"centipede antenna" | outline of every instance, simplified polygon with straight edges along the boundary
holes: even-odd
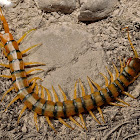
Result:
[[[129,31],[129,27],[125,27],[121,30],[127,29],[126,30],[128,34],[128,39],[130,44],[135,56],[135,58],[138,58],[138,54],[135,48],[132,43],[132,42],[130,38]]]
[[[20,112],[17,122],[19,125],[19,121],[22,115],[26,109],[27,107],[25,104]]]
[[[99,73],[104,77],[105,81],[105,86],[107,87],[109,84],[108,79],[103,73]]]

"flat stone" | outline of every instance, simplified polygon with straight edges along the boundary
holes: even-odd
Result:
[[[78,17],[78,19],[81,21],[95,21],[105,18],[105,17],[109,16],[109,15],[114,9],[118,2],[118,0],[80,0],[80,6],[81,4],[80,13]]]
[[[63,13],[71,13],[76,7],[76,1],[74,0],[35,0],[35,1],[39,8],[45,11],[50,12],[57,12],[59,11]]]
[[[58,87],[58,84],[60,84],[64,90],[68,92],[68,94],[72,93],[71,96],[72,98],[73,94],[74,84],[77,79],[81,78],[81,79],[85,84],[88,90],[88,92],[90,92],[87,80],[87,76],[91,77],[95,79],[100,84],[100,80],[99,75],[97,78],[96,75],[100,72],[98,71],[103,72],[104,70],[104,54],[100,44],[93,42],[91,33],[89,33],[75,24],[64,24],[60,25],[52,25],[48,28],[45,30],[40,29],[35,31],[31,38],[28,42],[28,44],[24,44],[24,49],[26,49],[25,46],[31,46],[34,44],[42,43],[42,45],[32,50],[30,56],[25,58],[25,61],[36,62],[41,62],[46,64],[46,66],[39,67],[45,70],[38,75],[43,79],[43,81],[42,85],[51,90],[51,86],[53,85],[56,90],[57,91],[58,91],[60,96],[61,96],[60,91]]]

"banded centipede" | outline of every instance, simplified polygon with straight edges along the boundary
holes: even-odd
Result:
[[[106,81],[106,88],[102,89],[97,83],[93,82],[93,80],[88,77],[88,82],[92,92],[88,95],[85,94],[85,90],[80,79],[80,82],[79,80],[82,91],[82,97],[77,98],[77,92],[76,90],[77,82],[75,83],[74,92],[74,100],[68,100],[64,92],[59,85],[59,88],[65,100],[62,102],[59,101],[56,93],[54,88],[52,87],[54,94],[56,102],[51,101],[51,96],[48,89],[42,86],[40,88],[45,89],[48,95],[48,100],[43,99],[44,93],[42,89],[41,94],[41,98],[38,94],[39,90],[38,92],[36,81],[40,77],[35,77],[29,80],[27,79],[27,75],[34,70],[31,70],[26,72],[24,66],[32,64],[38,64],[42,65],[42,63],[36,62],[29,62],[27,63],[23,62],[22,55],[32,48],[36,47],[37,45],[31,47],[24,51],[20,52],[18,45],[23,39],[27,34],[26,32],[18,41],[14,40],[12,35],[9,33],[9,29],[8,24],[2,13],[0,9],[0,18],[4,26],[5,34],[0,34],[2,48],[5,55],[9,61],[9,65],[5,64],[0,64],[0,65],[5,67],[10,68],[11,74],[10,76],[5,75],[1,75],[1,77],[12,78],[13,86],[9,90],[5,92],[2,98],[3,99],[9,91],[15,89],[18,95],[8,104],[7,109],[15,100],[21,99],[24,104],[24,106],[19,116],[18,121],[25,110],[27,108],[34,111],[35,124],[38,130],[37,123],[37,115],[41,115],[45,116],[48,123],[53,130],[55,130],[49,118],[56,118],[62,123],[68,127],[74,129],[70,125],[65,122],[62,118],[68,118],[81,128],[86,128],[86,126],[82,116],[82,113],[86,111],[90,113],[93,118],[100,124],[100,123],[94,115],[91,110],[96,109],[98,110],[102,118],[103,122],[105,122],[100,106],[104,105],[106,103],[111,105],[122,106],[121,104],[113,103],[112,100],[117,100],[127,105],[130,105],[117,97],[121,92],[133,98],[135,98],[124,90],[139,76],[140,70],[140,60],[136,51],[130,40],[128,33],[128,36],[131,46],[134,52],[135,57],[128,60],[125,66],[121,65],[121,70],[119,74],[118,70],[114,64],[116,72],[116,79],[114,80],[111,72],[107,68],[107,70],[111,77],[111,84],[109,84],[106,76],[102,74]],[[73,117],[74,115],[78,115],[83,123],[84,127],[76,121]],[[93,85],[97,87],[98,91],[94,92]],[[41,70],[40,68],[35,70]],[[28,31],[29,32],[32,30]]]

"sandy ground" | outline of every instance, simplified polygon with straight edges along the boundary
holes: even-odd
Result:
[[[60,84],[63,89],[66,93],[69,99],[73,97],[74,82],[80,77],[88,94],[90,92],[86,77],[88,76],[104,88],[104,79],[100,76],[99,71],[107,75],[105,68],[107,66],[114,72],[112,65],[113,61],[119,69],[120,68],[119,57],[123,58],[124,57],[128,58],[134,55],[130,48],[126,33],[120,30],[124,27],[129,26],[132,41],[138,52],[140,54],[140,10],[140,2],[137,0],[120,0],[119,4],[115,11],[108,18],[92,23],[82,23],[77,20],[76,11],[70,14],[63,14],[54,12],[50,13],[45,13],[39,9],[37,7],[34,1],[29,0],[25,0],[19,2],[15,8],[3,9],[3,12],[9,24],[10,29],[16,40],[19,39],[24,33],[30,29],[36,28],[37,30],[30,34],[21,44],[20,49],[23,50],[34,44],[42,43],[42,45],[32,51],[25,57],[24,61],[37,61],[45,63],[47,66],[40,66],[45,71],[35,74],[43,79],[43,82],[39,83],[51,90],[51,86],[53,85],[58,93],[61,101],[63,101],[62,95],[61,95],[57,85]],[[106,124],[103,123],[99,114],[97,111],[92,111],[102,123],[102,125],[98,125],[89,114],[84,114],[84,119],[86,122],[87,130],[81,130],[66,118],[66,122],[72,125],[76,129],[70,130],[56,120],[51,120],[59,133],[56,133],[52,130],[50,128],[43,117],[38,117],[39,129],[38,133],[35,127],[32,112],[28,110],[25,111],[20,121],[19,125],[17,125],[17,119],[23,104],[19,100],[10,106],[8,110],[3,113],[4,109],[8,104],[16,95],[14,91],[7,95],[5,99],[0,104],[0,140],[22,140],[26,139],[31,140],[51,140],[55,139],[60,140],[60,139],[69,140],[71,139],[76,140],[120,140],[136,140],[140,139],[140,104],[139,100],[140,86],[140,78],[138,78],[128,89],[129,94],[130,93],[137,98],[135,100],[123,95],[120,98],[132,105],[124,108],[113,106],[104,106],[102,110],[105,118]],[[0,97],[2,97],[2,93],[10,87],[11,81],[1,78],[0,81]],[[0,67],[1,74],[9,74],[9,70]],[[7,60],[2,54],[0,57],[1,64],[7,62]],[[75,115],[75,119],[80,122],[79,118]],[[80,91],[77,95],[81,96]]]

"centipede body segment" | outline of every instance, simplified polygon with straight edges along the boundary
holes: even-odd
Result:
[[[4,29],[5,33],[3,34],[0,33],[0,38],[1,40],[0,45],[2,49],[4,54],[7,58],[10,64],[0,64],[2,66],[10,69],[11,75],[0,75],[0,77],[8,78],[12,79],[12,87],[3,94],[2,101],[10,91],[15,90],[16,94],[15,98],[10,102],[6,109],[14,102],[19,99],[23,102],[24,106],[21,111],[19,115],[18,122],[26,108],[34,112],[34,119],[37,130],[39,129],[37,122],[37,115],[45,116],[46,120],[51,128],[56,131],[49,118],[55,118],[68,127],[74,129],[62,119],[64,118],[68,118],[78,126],[86,129],[86,125],[82,115],[82,113],[87,112],[90,114],[97,123],[101,124],[94,115],[92,111],[93,109],[97,109],[101,116],[103,122],[105,123],[105,120],[102,111],[100,107],[105,104],[119,106],[123,107],[125,105],[114,103],[114,99],[126,105],[130,105],[118,97],[120,94],[124,94],[133,98],[135,98],[132,95],[125,91],[128,86],[140,75],[140,59],[131,41],[128,32],[128,38],[132,49],[134,53],[134,57],[129,59],[128,59],[127,63],[123,63],[120,59],[121,67],[120,73],[114,63],[113,66],[116,72],[116,76],[114,79],[110,69],[106,68],[111,78],[110,82],[104,74],[100,73],[105,79],[105,88],[102,88],[90,78],[88,76],[87,78],[91,93],[88,94],[86,93],[83,85],[81,79],[77,80],[74,87],[74,95],[73,100],[68,100],[65,93],[59,84],[58,86],[64,98],[64,102],[60,102],[54,87],[52,85],[52,89],[55,99],[55,103],[51,98],[51,93],[47,88],[37,84],[35,80],[42,80],[38,77],[36,77],[29,79],[28,76],[31,72],[38,70],[43,70],[38,68],[32,69],[28,71],[25,70],[25,66],[34,64],[41,65],[45,64],[38,62],[23,62],[23,54],[24,54],[31,49],[38,46],[39,44],[30,47],[24,51],[20,51],[19,46],[20,42],[24,39],[26,35],[34,29],[30,30],[26,33],[17,41],[15,41],[12,35],[9,31],[9,27],[7,22],[5,18],[2,13],[2,11],[0,8],[0,18],[3,24]],[[82,93],[82,97],[77,97],[77,84],[79,83]],[[82,125],[76,121],[73,117],[75,115],[79,116],[82,122]],[[44,90],[47,94],[48,100],[44,100]],[[39,86],[42,89],[39,97]],[[94,92],[94,87],[96,87],[98,91]]]

